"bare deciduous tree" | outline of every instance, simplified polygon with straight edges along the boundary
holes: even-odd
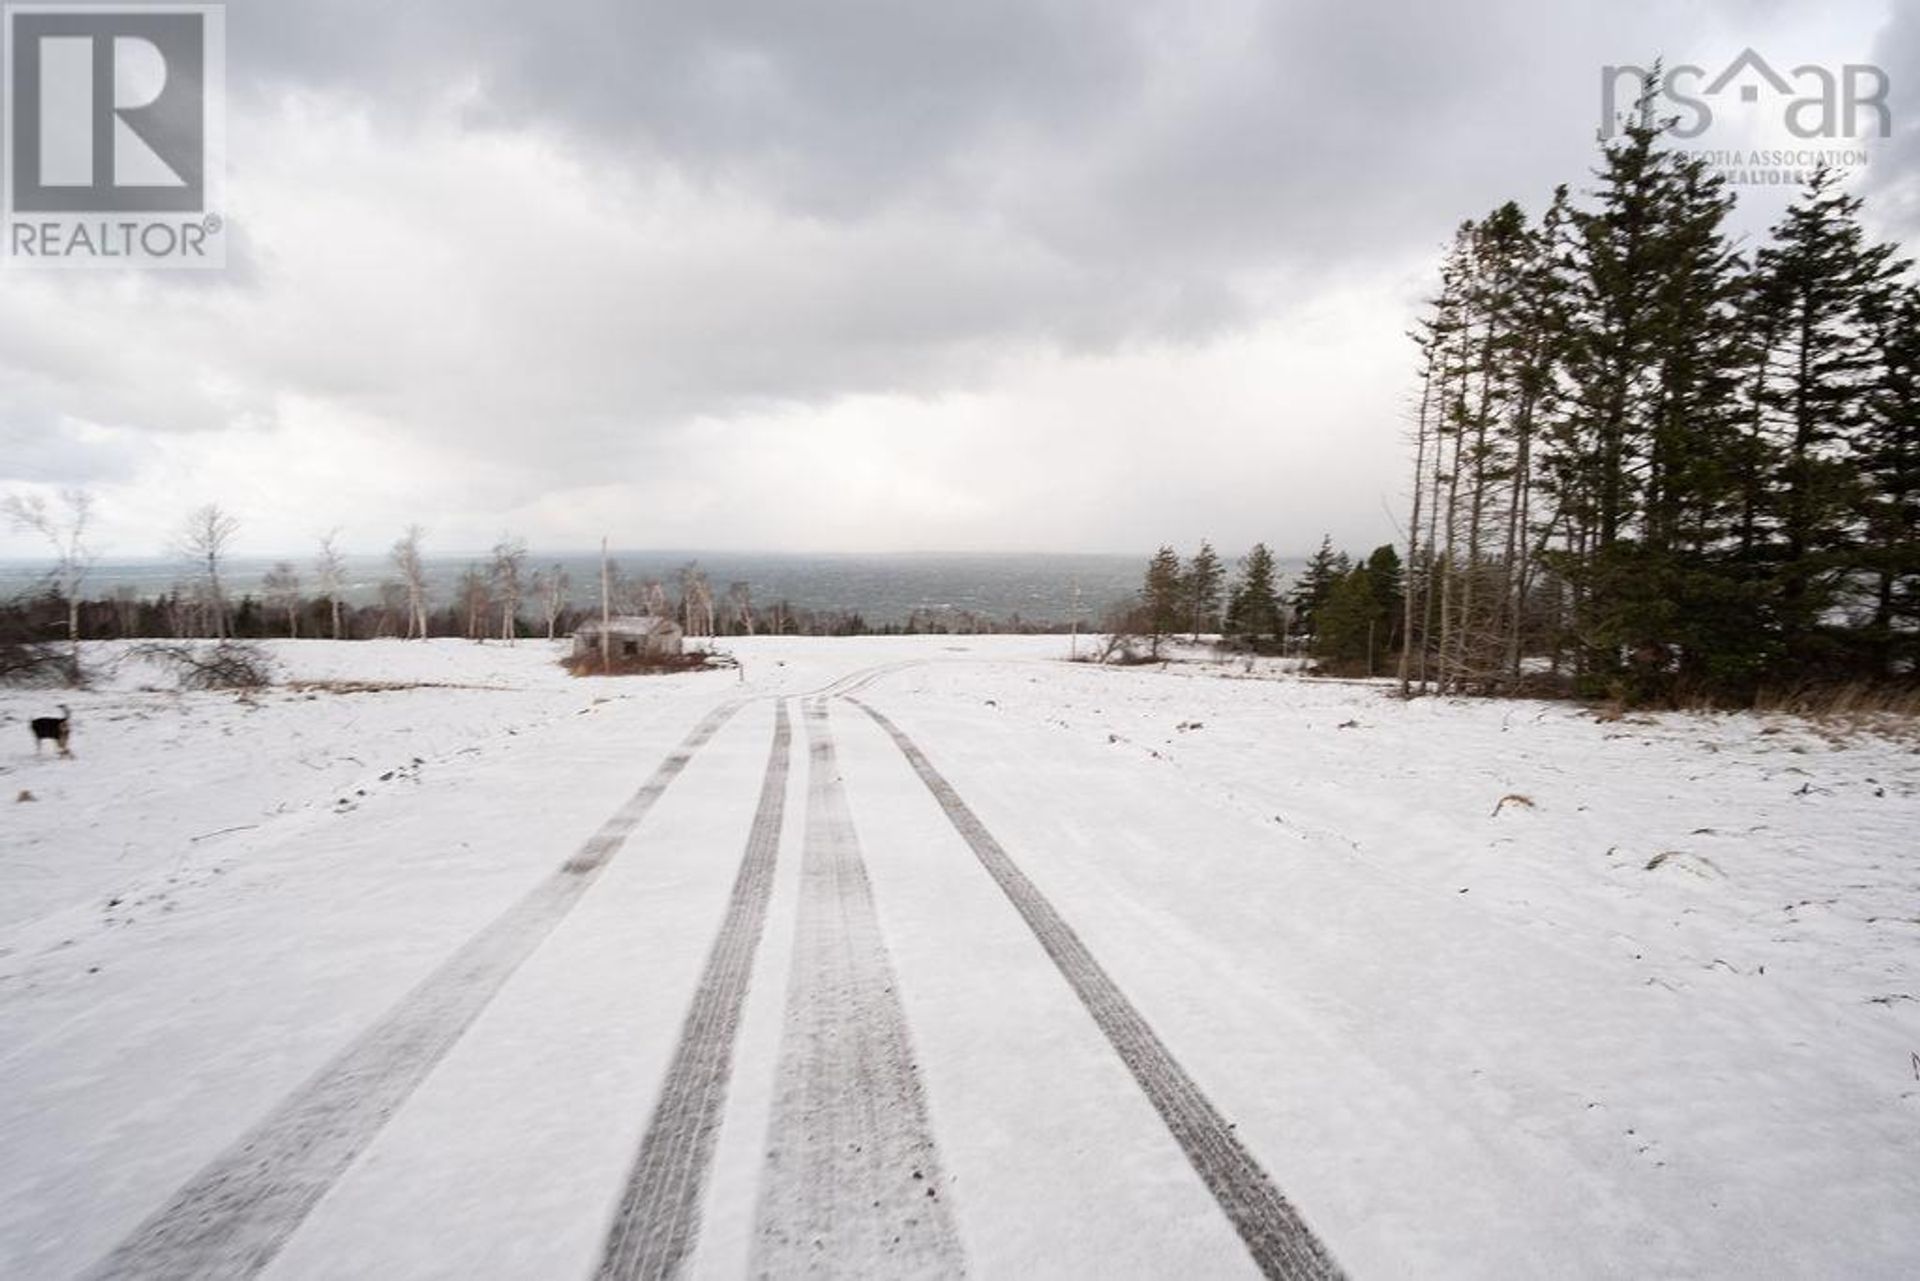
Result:
[[[752,604],[750,584],[744,581],[735,581],[729,585],[727,596],[728,615],[734,626],[749,636],[755,635],[755,621]]]
[[[195,630],[196,618],[192,605],[193,589],[191,584],[177,579],[172,585],[163,602],[166,621],[166,631],[169,636],[179,638],[188,636]]]
[[[113,589],[112,598],[116,628],[121,637],[132,637],[139,630],[141,614],[141,599],[138,589],[129,584],[119,584]]]
[[[478,564],[468,564],[455,586],[455,604],[465,618],[465,636],[477,642],[484,642],[488,633],[493,604],[493,596],[488,572]]]
[[[94,500],[88,491],[74,487],[60,491],[61,513],[50,510],[43,496],[36,494],[13,494],[0,501],[0,509],[15,528],[36,533],[49,545],[54,555],[53,579],[66,605],[68,637],[76,670],[79,660],[80,626],[80,594],[96,557],[86,541]]]
[[[419,524],[409,525],[403,537],[394,544],[390,558],[400,576],[407,597],[407,639],[426,639],[428,630],[428,584],[422,553],[424,530]]]
[[[336,528],[321,536],[316,564],[318,590],[329,603],[332,640],[342,639],[343,625],[343,603],[341,597],[345,588],[346,576],[344,558],[336,545],[340,530]]]
[[[714,628],[714,614],[713,597],[704,572],[694,562],[681,567],[678,575],[681,595],[681,612],[685,633],[690,636],[712,636]]]
[[[228,634],[226,599],[220,570],[232,541],[239,528],[239,521],[216,504],[206,504],[189,515],[180,540],[181,551],[195,566],[200,575],[199,588],[204,596],[213,634],[218,639],[225,639]]]
[[[553,640],[557,632],[559,619],[566,608],[572,588],[571,574],[561,565],[555,564],[548,570],[535,576],[535,592],[541,603],[546,623],[547,640]]]
[[[378,583],[377,592],[379,604],[379,636],[386,637],[399,635],[412,619],[407,589],[404,583],[390,579]]]
[[[298,616],[302,601],[300,576],[292,562],[282,560],[277,562],[262,580],[263,603],[269,610],[285,613],[289,639],[298,636]]]
[[[490,572],[492,593],[500,608],[500,637],[511,645],[516,636],[519,610],[524,590],[524,574],[527,552],[524,540],[504,535],[493,548]]]

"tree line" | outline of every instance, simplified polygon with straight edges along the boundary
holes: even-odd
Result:
[[[1387,670],[1400,646],[1403,586],[1402,562],[1395,548],[1383,544],[1361,561],[1334,550],[1328,536],[1291,584],[1282,585],[1275,556],[1265,542],[1256,544],[1237,564],[1233,575],[1208,541],[1184,562],[1174,547],[1163,545],[1148,562],[1137,597],[1113,607],[1102,623],[1110,638],[1110,657],[1130,652],[1136,640],[1145,647],[1144,659],[1158,661],[1166,641],[1186,632],[1190,643],[1215,634],[1228,646],[1255,653],[1293,653],[1315,658],[1325,670],[1369,676]]]
[[[429,571],[425,529],[410,525],[391,546],[371,600],[357,600],[337,528],[319,538],[310,561],[278,560],[260,577],[257,593],[232,590],[231,549],[241,527],[236,517],[216,504],[197,508],[183,521],[172,543],[182,574],[165,591],[145,595],[123,585],[104,595],[88,595],[89,581],[97,559],[88,537],[96,507],[89,492],[71,488],[52,497],[23,493],[0,498],[0,519],[41,537],[52,565],[39,588],[0,604],[0,679],[80,678],[80,641],[107,639],[401,638],[462,637],[478,641],[563,636],[601,611],[601,582],[578,584],[564,564],[535,565],[523,540],[504,534],[485,558],[467,564],[448,587],[436,585]],[[787,601],[757,602],[749,583],[736,580],[717,592],[697,563],[687,563],[667,579],[629,574],[609,560],[604,577],[609,612],[672,617],[689,636],[936,634],[1067,630],[1064,624],[995,618],[961,609],[916,609],[904,621],[873,624],[859,610],[804,608]]]
[[[1862,205],[1829,170],[1817,170],[1763,242],[1749,249],[1727,227],[1736,199],[1705,161],[1668,145],[1672,122],[1654,116],[1655,77],[1615,139],[1602,144],[1593,190],[1577,202],[1562,185],[1535,218],[1512,201],[1458,228],[1415,334],[1419,359],[1399,676],[1404,691],[1503,692],[1547,686],[1630,701],[1747,703],[1763,692],[1832,681],[1913,682],[1920,637],[1920,287],[1897,245],[1874,242],[1862,224]]]

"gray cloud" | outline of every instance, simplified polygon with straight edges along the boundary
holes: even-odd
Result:
[[[1866,190],[1874,211],[1889,235],[1896,236],[1920,254],[1920,12],[1909,6],[1898,6],[1875,42],[1873,61],[1890,77],[1889,101],[1893,133],[1873,162]]]
[[[382,110],[403,115],[446,82],[470,75],[479,89],[467,110],[476,126],[513,126],[544,119],[589,139],[621,166],[665,165],[702,181],[745,188],[782,209],[857,222],[904,205],[1005,219],[1064,256],[1114,266],[1144,252],[1163,266],[1243,267],[1248,256],[1299,256],[1303,245],[1362,254],[1368,231],[1430,237],[1431,212],[1409,196],[1457,195],[1478,209],[1488,177],[1537,174],[1536,187],[1566,175],[1547,166],[1578,153],[1596,115],[1597,66],[1610,58],[1643,60],[1694,38],[1703,24],[1675,17],[1671,6],[1633,3],[1545,15],[1522,0],[1493,0],[1470,13],[1413,0],[1364,7],[1328,0],[1282,6],[993,2],[963,6],[844,3],[810,6],[589,2],[528,7],[493,0],[457,3],[297,5],[237,14],[235,47],[254,92],[272,94],[291,81],[369,94]]]
[[[0,421],[0,451],[9,479],[50,486],[93,486],[123,482],[136,476],[143,451],[139,443],[103,433],[76,422],[18,413]]]
[[[688,512],[675,540],[810,540],[818,527],[865,546],[1006,542],[1088,547],[1202,533],[1304,546],[1338,518],[1356,542],[1387,532],[1379,506],[1398,489],[1395,391],[1408,372],[1399,336],[1449,228],[1511,196],[1532,207],[1591,167],[1600,66],[1792,38],[1795,10],[1734,0],[1685,8],[1650,0],[1560,6],[1493,0],[1468,12],[1415,0],[1376,5],[989,0],[971,5],[573,2],[288,0],[229,7],[237,270],[222,276],[22,277],[0,296],[0,483],[128,475],[128,511],[156,509],[182,481],[257,485],[262,539],[323,469],[327,499],[370,521],[402,523],[408,486],[432,496],[436,521],[485,533],[505,516],[576,537],[571,516],[606,485],[630,485],[651,513]],[[1346,347],[1293,367],[1272,394],[1214,356],[1242,342],[1306,342],[1331,298]],[[1197,416],[1267,438],[1239,447],[1276,470],[1156,457],[1162,432],[1195,434]],[[1897,70],[1915,62],[1912,14],[1881,26],[1877,4],[1856,0],[1832,23]],[[391,446],[410,479],[333,467],[330,442]],[[1100,482],[1054,511],[1036,481],[1117,440],[1119,449],[1074,473]],[[154,455],[59,443],[62,423],[92,424],[110,440],[174,441]],[[864,519],[777,499],[786,483],[873,505]],[[879,478],[838,488],[831,451],[861,451]],[[908,445],[845,406],[867,400],[928,442]],[[1100,395],[1101,361],[1137,380],[1137,406]],[[1920,108],[1887,158],[1916,158]],[[1280,467],[1289,456],[1316,458],[1321,482]]]

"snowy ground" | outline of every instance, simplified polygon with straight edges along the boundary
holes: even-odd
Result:
[[[546,644],[276,644],[287,684],[253,697],[174,693],[130,661],[72,704],[74,761],[34,758],[24,723],[58,698],[0,691],[0,1277],[179,1271],[342,1277],[582,1276],[771,1271],[1063,1276],[1254,1275],[1264,1228],[1237,1223],[1148,1083],[1167,1070],[1187,1081],[1198,1123],[1232,1127],[1222,1160],[1262,1170],[1350,1276],[1914,1276],[1920,1269],[1920,766],[1914,739],[1756,716],[1592,717],[1564,705],[1391,700],[1376,688],[1198,662],[1124,671],[1063,664],[1060,637],[730,641],[744,672],[605,681],[566,678]],[[1071,962],[990,868],[994,848],[1099,970],[1070,983]],[[254,1206],[231,1240],[181,1244],[213,1175],[226,1206]],[[944,803],[863,703],[884,716],[949,788]],[[1122,1006],[1151,1044],[1123,1059],[1112,1010]],[[324,1112],[325,1143],[296,1128]],[[259,1183],[284,1150],[285,1184]]]

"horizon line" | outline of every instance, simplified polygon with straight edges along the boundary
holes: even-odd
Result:
[[[826,557],[831,558],[986,557],[1136,558],[1150,559],[1155,551],[1074,551],[1047,549],[992,549],[790,550],[766,548],[609,547],[606,553],[610,559],[628,555],[697,559],[704,556]],[[105,553],[94,556],[93,564],[141,562],[159,564],[185,562],[194,559],[177,553]],[[297,553],[242,551],[228,553],[227,560],[261,560],[288,559],[298,562],[313,559],[313,549]],[[556,556],[598,557],[602,549],[526,546],[528,559]],[[492,548],[457,548],[439,551],[422,548],[423,555],[430,559],[491,557]],[[0,565],[31,565],[51,562],[55,558],[43,554],[38,556],[0,555]],[[345,550],[341,554],[354,557],[387,557],[391,549],[375,551]],[[1293,555],[1275,551],[1278,559],[1307,559],[1311,554]],[[1215,550],[1224,558],[1245,553]]]

